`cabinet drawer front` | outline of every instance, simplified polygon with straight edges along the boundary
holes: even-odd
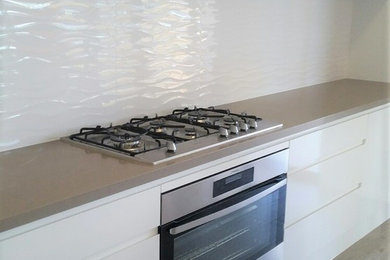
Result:
[[[341,123],[300,137],[290,141],[289,173],[292,173],[317,163],[327,158],[338,154],[353,148],[362,144],[366,138],[367,126],[367,116],[363,116],[358,118]]]
[[[327,260],[332,259],[358,240],[366,234],[363,232],[366,219],[361,216],[360,205],[360,189],[352,192],[339,200],[316,212],[312,215],[286,229],[284,245],[285,253],[285,260]]]
[[[157,229],[160,219],[160,188],[158,187],[132,195],[81,213],[59,221],[5,240],[0,243],[0,259],[11,259],[81,259],[105,250],[125,241],[131,240],[140,235],[153,229]]]
[[[365,161],[365,157],[366,146],[361,146],[352,150],[313,166],[297,172],[288,177],[286,211],[286,228],[303,218],[311,214],[317,210],[338,199],[352,191],[360,187],[362,179],[362,174],[364,173],[366,165]]]
[[[154,260],[158,260],[159,258],[159,235],[154,236],[154,237],[147,239],[113,254],[103,259],[108,260],[127,260],[131,259]]]

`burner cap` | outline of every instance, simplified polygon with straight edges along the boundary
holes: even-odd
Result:
[[[140,139],[141,139],[140,135],[131,135],[127,133],[123,134],[110,133],[109,136],[110,136],[110,140],[114,142],[125,143],[135,143],[133,144],[139,143]]]
[[[195,128],[185,128],[184,130],[186,135],[188,136],[195,137],[196,137],[197,133]]]
[[[158,126],[154,126],[156,127],[152,127],[152,130],[156,133],[162,133],[166,132],[166,128],[164,127]]]
[[[238,123],[237,121],[230,117],[226,118],[223,119],[225,124],[228,125],[237,125]]]
[[[143,146],[141,145],[140,141],[136,141],[138,142],[129,142],[121,143],[117,146],[121,149],[132,152],[137,152],[137,153],[142,151],[143,150]]]
[[[201,124],[205,123],[207,118],[202,116],[193,116],[188,119],[191,121],[193,121],[197,123],[201,123]]]

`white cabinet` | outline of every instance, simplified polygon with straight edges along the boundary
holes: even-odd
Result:
[[[300,260],[310,259],[323,260],[332,259],[370,231],[385,221],[389,216],[389,189],[390,183],[389,160],[390,109],[386,108],[309,134],[290,141],[290,157],[288,179],[286,210],[285,241],[285,259]]]
[[[113,254],[113,248],[117,248],[117,252],[122,250],[121,245],[131,246],[131,242],[135,244],[154,236],[157,235],[157,228],[160,222],[160,188],[156,187],[124,198],[119,199],[61,220],[27,232],[11,237],[0,242],[0,259],[4,260],[11,259],[67,259],[103,258],[108,254]],[[134,247],[134,254],[139,254],[143,250],[147,254],[158,254],[158,249],[155,244],[155,239]]]

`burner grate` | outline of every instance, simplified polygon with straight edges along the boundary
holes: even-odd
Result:
[[[282,125],[270,122],[262,122],[261,118],[252,115],[231,113],[229,109],[201,108],[194,107],[173,110],[171,114],[165,116],[161,116],[132,118],[128,122],[121,125],[103,127],[99,125],[95,127],[82,127],[78,133],[71,135],[68,139],[81,143],[121,153],[130,156],[139,158],[160,157],[167,158],[176,157],[180,154],[186,154],[219,144],[229,142],[236,139],[273,129]],[[178,151],[175,150],[180,147]]]

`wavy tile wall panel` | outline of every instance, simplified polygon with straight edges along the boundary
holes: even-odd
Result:
[[[259,1],[209,0],[114,0],[110,1],[64,0],[53,1],[43,0],[2,0],[0,18],[1,23],[0,44],[1,65],[0,70],[1,83],[0,88],[0,150],[6,150],[59,138],[76,131],[82,126],[123,122],[132,116],[167,112],[174,108],[189,105],[210,106],[277,92],[344,77],[346,71],[351,22],[352,1],[326,0]]]

